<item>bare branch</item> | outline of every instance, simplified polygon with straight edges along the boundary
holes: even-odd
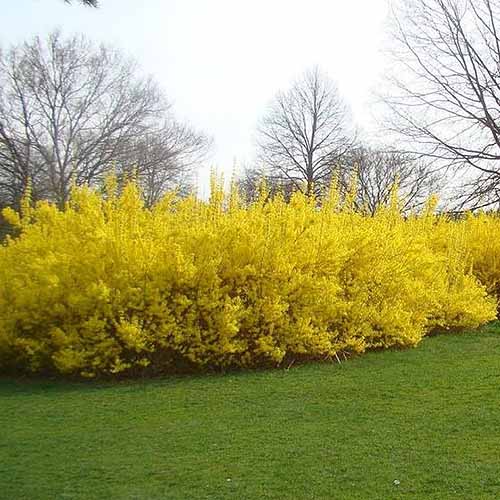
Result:
[[[390,128],[406,138],[410,151],[426,155],[446,167],[451,167],[460,176],[467,177],[458,193],[462,205],[465,201],[472,207],[477,203],[484,204],[484,196],[492,203],[500,202],[497,196],[500,182],[500,43],[497,24],[500,17],[500,2],[496,0],[402,0],[401,7],[394,12],[394,35],[397,43],[393,53],[394,75],[390,79],[391,89],[384,98],[393,114]]]
[[[98,8],[98,0],[78,0],[80,4],[90,7]],[[71,4],[72,2],[72,0],[64,0],[65,2],[66,3]]]

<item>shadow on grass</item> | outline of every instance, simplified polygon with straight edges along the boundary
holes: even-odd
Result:
[[[39,394],[80,392],[87,393],[114,388],[120,388],[139,391],[149,388],[165,386],[175,386],[186,382],[203,384],[218,383],[221,378],[230,377],[234,379],[253,377],[273,377],[284,376],[291,371],[310,366],[333,366],[340,368],[350,365],[353,359],[363,362],[365,358],[393,352],[404,352],[410,350],[406,348],[393,347],[388,349],[377,349],[368,351],[364,355],[345,357],[341,361],[334,359],[326,361],[308,361],[304,360],[288,363],[284,363],[281,367],[253,369],[248,370],[240,369],[209,371],[198,373],[186,373],[167,375],[146,376],[138,378],[87,379],[89,380],[76,379],[70,380],[55,376],[47,377],[22,375],[18,376],[6,375],[0,376],[0,393],[5,396],[22,394],[27,396]],[[423,340],[444,337],[454,337],[460,342],[464,341],[464,336],[473,341],[473,335],[495,336],[500,334],[500,321],[496,320],[474,331],[461,329],[445,330],[434,330],[426,336]],[[420,348],[423,344],[419,344],[416,349]]]

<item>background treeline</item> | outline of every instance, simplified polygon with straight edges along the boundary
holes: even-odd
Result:
[[[447,209],[457,211],[482,207],[497,208],[499,199],[500,118],[498,108],[500,100],[497,62],[500,58],[498,30],[499,0],[402,0],[396,3],[391,17],[389,55],[391,66],[379,88],[378,139],[368,139],[362,124],[354,124],[348,107],[330,76],[315,67],[304,72],[270,101],[257,125],[255,157],[238,176],[243,190],[249,199],[255,197],[258,180],[264,177],[271,188],[289,194],[297,190],[319,195],[334,175],[344,187],[357,176],[359,204],[372,211],[387,201],[391,187],[397,180],[406,209],[419,208],[430,193],[441,193]],[[154,80],[143,76],[137,63],[111,47],[96,45],[82,36],[65,37],[57,31],[44,40],[36,39],[2,50],[0,57],[0,205],[16,207],[28,183],[31,187],[33,199],[50,199],[62,207],[67,200],[71,185],[96,185],[112,170],[124,177],[136,170],[147,205],[153,205],[166,190],[176,187],[185,192],[193,188],[193,173],[206,160],[212,141],[208,135],[176,119],[167,98]]]

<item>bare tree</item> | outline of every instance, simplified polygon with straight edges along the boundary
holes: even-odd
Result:
[[[268,171],[270,176],[276,179],[285,179],[297,189],[305,190],[308,194],[330,181],[333,166],[352,148],[354,135],[350,126],[349,113],[347,107],[340,97],[334,83],[316,67],[304,73],[292,86],[288,91],[277,94],[259,125],[257,131],[258,157]]]
[[[402,211],[406,212],[421,207],[427,200],[430,195],[439,191],[442,178],[438,171],[434,171],[431,165],[415,156],[408,153],[391,149],[374,148],[366,146],[358,146],[345,157],[345,162],[339,176],[341,187],[344,192],[348,190],[353,178],[356,182],[359,206],[373,214],[381,207],[389,204],[394,187],[397,186]]]
[[[394,113],[393,128],[401,132],[408,138],[411,149],[438,161],[445,167],[455,167],[463,176],[460,194],[460,204],[470,206],[484,206],[500,203],[500,0],[402,0],[399,8],[394,11],[394,28],[397,44],[394,51],[394,74],[391,79],[392,87],[386,100]]]
[[[62,205],[67,200],[71,184],[91,184],[100,181],[116,162],[132,164],[140,171],[142,162],[151,155],[151,159],[144,166],[145,171],[155,166],[157,178],[168,176],[170,182],[174,182],[187,167],[192,165],[209,144],[209,139],[172,120],[169,105],[153,79],[141,77],[135,63],[114,49],[104,46],[96,47],[81,35],[65,39],[56,31],[44,42],[38,38],[13,48],[0,56],[0,194],[14,204],[30,180],[35,196],[51,198]]]
[[[160,125],[156,128],[152,128],[131,142],[131,150],[116,163],[120,171],[127,173],[137,170],[139,180],[141,184],[145,201],[147,206],[152,206],[158,201],[166,191],[176,188],[182,193],[186,193],[192,186],[192,178],[194,171],[206,158],[212,144],[212,140],[204,134],[197,131],[188,125],[179,123],[174,118]]]

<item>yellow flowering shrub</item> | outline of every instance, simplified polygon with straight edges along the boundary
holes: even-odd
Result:
[[[273,366],[299,359],[329,359],[343,352],[362,352],[366,349],[416,345],[431,328],[475,327],[496,317],[496,300],[486,292],[498,290],[498,274],[491,278],[500,249],[492,242],[490,248],[472,243],[475,237],[487,239],[485,226],[500,233],[500,220],[486,215],[457,223],[434,215],[431,205],[424,213],[404,219],[397,208],[397,200],[371,218],[353,210],[349,200],[341,204],[334,188],[319,208],[316,201],[296,193],[288,204],[278,195],[268,201],[265,189],[258,200],[245,206],[234,188],[227,197],[215,183],[208,203],[192,197],[182,199],[171,193],[151,209],[144,208],[138,188],[131,182],[118,197],[110,181],[106,196],[86,188],[76,189],[64,211],[44,201],[31,208],[25,203],[20,214],[5,209],[3,216],[21,232],[0,247],[0,362],[3,369],[93,377],[112,374],[166,373],[184,369]]]
[[[466,238],[466,246],[470,250],[472,261],[473,273],[486,288],[489,293],[500,299],[500,213],[488,214],[483,212],[476,215],[469,215],[465,220],[461,221]]]

